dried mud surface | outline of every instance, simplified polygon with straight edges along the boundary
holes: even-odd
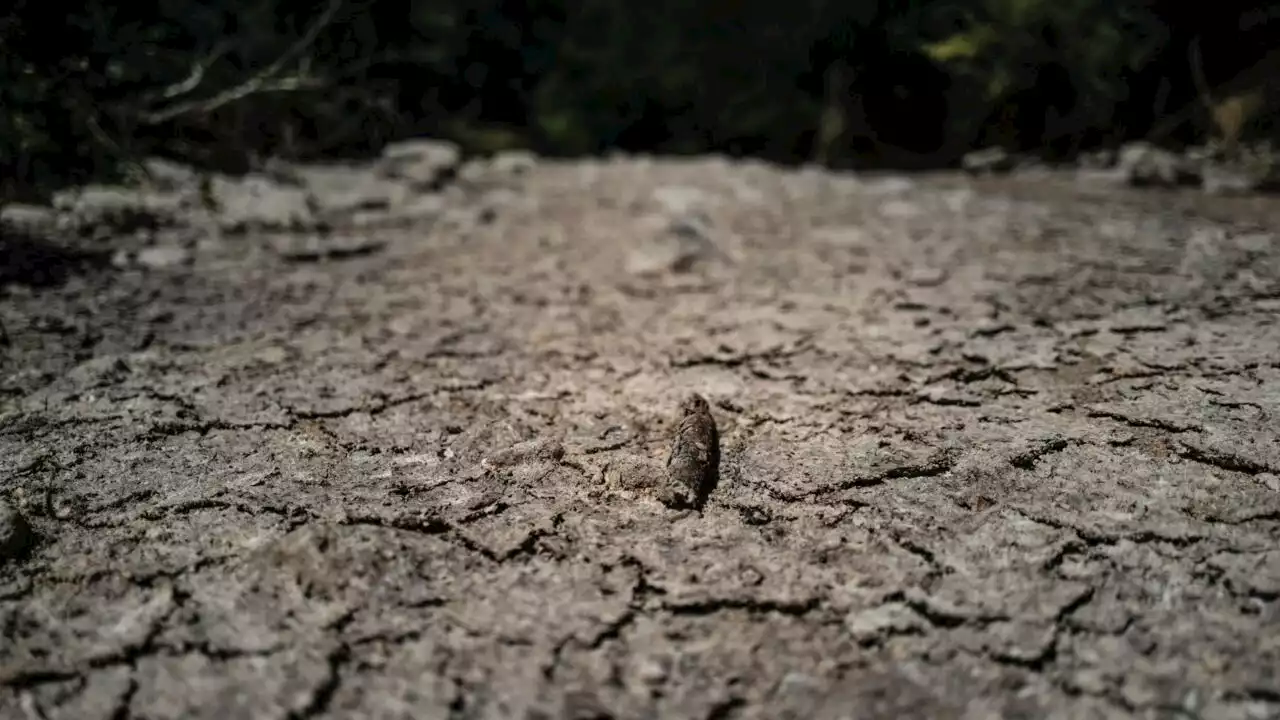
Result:
[[[162,249],[128,248],[131,236],[99,237],[79,270],[25,285],[11,276],[0,307],[0,629],[0,718],[98,720],[186,718],[1280,718],[1280,272],[1276,203],[1089,188],[1069,178],[855,177],[716,160],[564,162],[539,161],[495,181],[456,179],[404,222],[319,233],[191,227],[148,231]],[[667,509],[652,494],[680,397],[692,390],[710,400],[721,440],[719,480],[700,512]]]

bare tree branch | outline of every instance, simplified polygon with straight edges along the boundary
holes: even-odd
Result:
[[[186,114],[210,112],[250,95],[267,92],[291,91],[321,87],[322,83],[316,79],[303,76],[286,78],[277,77],[283,69],[316,40],[322,30],[330,24],[345,0],[329,0],[329,4],[303,36],[268,66],[241,84],[222,91],[206,99],[175,103],[159,110],[142,113],[140,119],[147,124],[160,124]],[[198,65],[187,80],[174,87],[183,88],[194,78],[196,86],[203,75],[203,68]],[[188,88],[174,94],[190,92]]]
[[[196,89],[203,80],[205,71],[215,62],[228,52],[232,46],[231,42],[223,40],[205,57],[196,63],[192,68],[191,72],[187,78],[181,82],[168,86],[159,92],[158,97],[168,100],[188,93]]]

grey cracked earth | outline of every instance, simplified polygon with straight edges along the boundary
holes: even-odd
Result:
[[[997,179],[860,177],[712,159],[555,162],[517,157],[462,165],[446,147],[404,147],[368,167],[289,169],[242,180],[195,181],[180,168],[158,165],[153,190],[89,189],[52,209],[11,207],[0,321],[0,718],[94,720],[186,718],[1280,718],[1280,254],[1277,201],[1101,188],[1062,174]],[[668,510],[652,493],[680,396],[691,390],[710,400],[722,441],[719,481],[701,512]]]

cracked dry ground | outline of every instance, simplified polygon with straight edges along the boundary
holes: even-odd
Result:
[[[7,299],[8,356],[0,450],[6,502],[28,516],[40,539],[29,555],[0,568],[0,718],[981,718],[1280,718],[1280,389],[1280,250],[1267,222],[1166,206],[1165,196],[1091,195],[1062,180],[860,179],[741,163],[618,161],[539,165],[488,222],[381,230],[381,252],[324,263],[286,264],[254,236],[205,243],[190,269],[103,271]],[[661,459],[678,397],[692,389],[710,399],[723,438],[720,479],[701,514],[667,510],[642,488],[611,485],[609,465],[637,455]],[[637,273],[672,217],[701,213],[716,248],[680,272]]]

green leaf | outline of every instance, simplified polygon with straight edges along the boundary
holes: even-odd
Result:
[[[924,44],[921,48],[925,55],[940,63],[950,63],[959,60],[973,60],[984,54],[999,40],[997,32],[991,26],[979,26],[966,32],[958,33],[942,41]]]

